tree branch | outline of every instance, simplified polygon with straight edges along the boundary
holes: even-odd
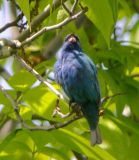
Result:
[[[34,30],[48,17],[49,17],[50,13],[52,14],[52,12],[56,10],[61,4],[61,0],[54,0],[53,4],[51,5],[53,6],[48,5],[40,15],[36,16],[34,20],[31,22],[30,27],[17,37],[17,38],[20,42],[24,41],[27,37],[29,37],[31,33],[33,33]],[[62,0],[65,1],[67,0]],[[31,31],[30,29],[31,27]]]
[[[42,35],[42,34],[51,30],[54,30],[59,29],[73,20],[77,19],[77,18],[86,12],[87,12],[88,9],[87,8],[83,8],[85,9],[72,16],[67,18],[63,21],[55,25],[42,28],[42,29],[30,37],[26,39],[26,40],[22,42],[22,46],[25,46],[23,45],[27,44],[31,42],[36,38]]]
[[[28,38],[24,41],[22,43],[18,40],[12,40],[4,39],[0,39],[0,59],[10,56],[11,56],[14,52],[15,54],[14,49],[19,49],[25,45],[31,42],[36,38],[40,36],[44,33],[52,30],[59,29],[67,24],[73,20],[77,19],[80,16],[85,13],[88,9],[87,8],[83,8],[85,9],[72,16],[67,18],[63,21],[55,25],[42,28],[42,29],[30,37]]]
[[[59,92],[48,82],[42,77],[41,76],[40,74],[25,62],[20,56],[16,55],[15,56],[15,57],[20,64],[28,71],[34,75],[38,80],[44,84],[52,91],[59,97],[62,99],[64,99],[63,95]]]
[[[1,39],[0,40],[0,59],[6,58],[12,55],[15,51],[15,49],[20,48],[21,48],[21,43],[17,40],[10,40],[3,38]]]
[[[71,13],[73,14],[75,10],[79,0],[75,0],[73,5],[71,9]]]
[[[26,124],[24,124],[24,127],[32,131],[36,131],[39,130],[37,131],[41,130],[46,131],[50,131],[55,129],[62,128],[68,125],[77,120],[82,118],[84,116],[76,116],[71,119],[62,123],[56,123],[47,127],[45,126],[41,126],[33,127],[29,126]]]
[[[6,80],[8,80],[11,76],[11,75],[4,67],[0,66],[0,75]]]
[[[10,27],[15,26],[19,26],[17,24],[19,20],[23,17],[23,13],[19,14],[21,15],[17,15],[19,16],[13,21],[9,23],[8,23],[2,27],[0,29],[0,33],[4,31]]]
[[[17,40],[9,40],[5,38],[1,38],[3,39],[0,39],[0,49],[3,47],[8,46],[6,47],[11,47],[12,49],[16,49],[21,47],[21,43]]]
[[[26,124],[22,119],[19,113],[19,110],[18,105],[16,101],[0,84],[0,89],[7,99],[9,99],[15,112],[17,120],[21,125],[22,126],[25,128],[26,128],[32,131],[41,130],[46,131],[50,131],[55,129],[62,128],[77,120],[78,119],[82,118],[82,116],[76,116],[69,120],[62,123],[56,123],[49,126],[48,127],[44,126],[36,126],[34,127],[33,125],[33,127]]]
[[[0,91],[2,91],[2,92],[11,102],[17,118],[17,121],[25,128],[32,131],[41,131],[39,130],[46,131],[51,131],[55,129],[62,128],[68,125],[77,120],[82,118],[84,116],[82,115],[77,115],[73,117],[69,120],[62,123],[56,123],[49,126],[30,126],[25,123],[22,119],[19,113],[19,110],[17,102],[13,98],[1,85],[0,87]],[[105,102],[109,99],[119,95],[123,95],[125,93],[119,93],[115,94],[111,96],[107,96],[102,99],[102,103],[101,104]]]
[[[139,45],[139,43],[134,41],[127,41],[123,40],[118,42],[122,43],[126,43],[135,45]]]
[[[125,95],[127,93],[116,93],[110,96],[106,96],[102,98],[101,97],[101,102],[100,106],[102,106],[107,100],[115,97],[121,95]]]
[[[134,73],[136,74],[131,74],[130,77],[135,78],[135,77],[139,77],[139,73]]]
[[[62,1],[62,5],[63,7],[71,17],[72,13],[65,4],[63,0]]]

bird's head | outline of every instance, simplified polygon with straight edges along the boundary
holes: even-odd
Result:
[[[68,34],[65,38],[64,42],[64,46],[66,50],[79,50],[80,52],[81,48],[80,41],[77,35],[73,34]]]

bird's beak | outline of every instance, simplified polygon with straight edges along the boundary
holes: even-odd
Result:
[[[73,36],[71,36],[68,40],[69,42],[73,42],[72,43],[77,41],[75,37]]]

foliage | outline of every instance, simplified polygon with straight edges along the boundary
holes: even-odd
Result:
[[[55,60],[54,55],[61,45],[62,41],[67,34],[72,32],[77,34],[80,38],[83,50],[93,59],[98,68],[98,75],[102,97],[119,93],[124,93],[109,99],[103,106],[105,110],[104,116],[100,118],[100,128],[103,139],[103,144],[94,147],[90,146],[90,136],[87,121],[83,118],[75,121],[71,123],[63,128],[55,129],[51,131],[32,131],[16,124],[17,119],[11,103],[0,91],[0,133],[3,133],[3,129],[7,124],[6,122],[10,121],[14,124],[8,132],[4,132],[5,137],[0,134],[0,160],[11,160],[28,159],[39,160],[56,159],[60,160],[65,159],[78,159],[79,155],[90,160],[96,159],[97,160],[136,160],[139,156],[138,150],[139,146],[139,108],[138,110],[139,102],[139,35],[139,3],[138,1],[112,0],[80,0],[75,9],[75,13],[79,11],[81,7],[88,6],[88,12],[75,20],[67,24],[58,30],[49,31],[36,38],[35,40],[24,47],[24,55],[21,50],[18,50],[18,54],[41,75],[51,83],[57,90],[61,91],[61,88],[54,82],[50,78]],[[0,69],[1,77],[5,78],[12,89],[6,91],[17,101],[22,119],[30,126],[49,126],[56,122],[61,123],[71,118],[63,119],[58,116],[54,118],[52,115],[56,105],[57,96],[46,86],[38,82],[34,76],[20,65],[16,59],[5,58],[0,60],[0,67],[5,67],[8,60],[10,59],[12,64],[11,66],[12,74],[7,79]],[[23,18],[28,21],[28,26],[23,24],[23,20],[20,24],[22,34],[28,28],[33,35],[45,26],[51,26],[64,20],[68,15],[61,3],[61,0],[59,5],[54,6],[52,0],[45,1],[29,0],[19,1],[21,0],[15,0],[18,6],[18,10],[22,10],[26,18]],[[45,20],[40,22],[32,26],[32,21],[46,9],[50,5],[50,12]],[[67,113],[69,110],[68,105],[64,100],[60,100],[60,106],[63,113]],[[73,1],[67,0],[65,3],[68,8],[72,8]],[[128,37],[128,41],[124,39]]]

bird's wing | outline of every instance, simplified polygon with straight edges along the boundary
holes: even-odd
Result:
[[[63,81],[62,76],[62,68],[61,61],[60,60],[56,62],[54,66],[55,77],[55,81],[60,85],[62,85]]]
[[[75,57],[69,57],[69,58],[66,62],[62,70],[62,74],[64,82],[64,90],[69,97],[79,102],[89,100],[93,102],[99,102],[100,98],[100,94],[98,82],[96,75],[96,70],[95,66],[89,57],[84,54],[80,52],[74,52],[77,53],[73,56]]]
[[[83,54],[83,58],[82,56],[84,63],[85,61],[86,67],[87,65],[85,72],[84,71],[85,79],[87,80],[83,80],[84,84],[83,82],[85,89],[86,87],[85,91],[85,93],[89,98],[90,100],[94,100],[98,103],[96,104],[99,104],[100,98],[100,92],[99,85],[97,77],[97,71],[96,67],[93,62],[87,55]]]

